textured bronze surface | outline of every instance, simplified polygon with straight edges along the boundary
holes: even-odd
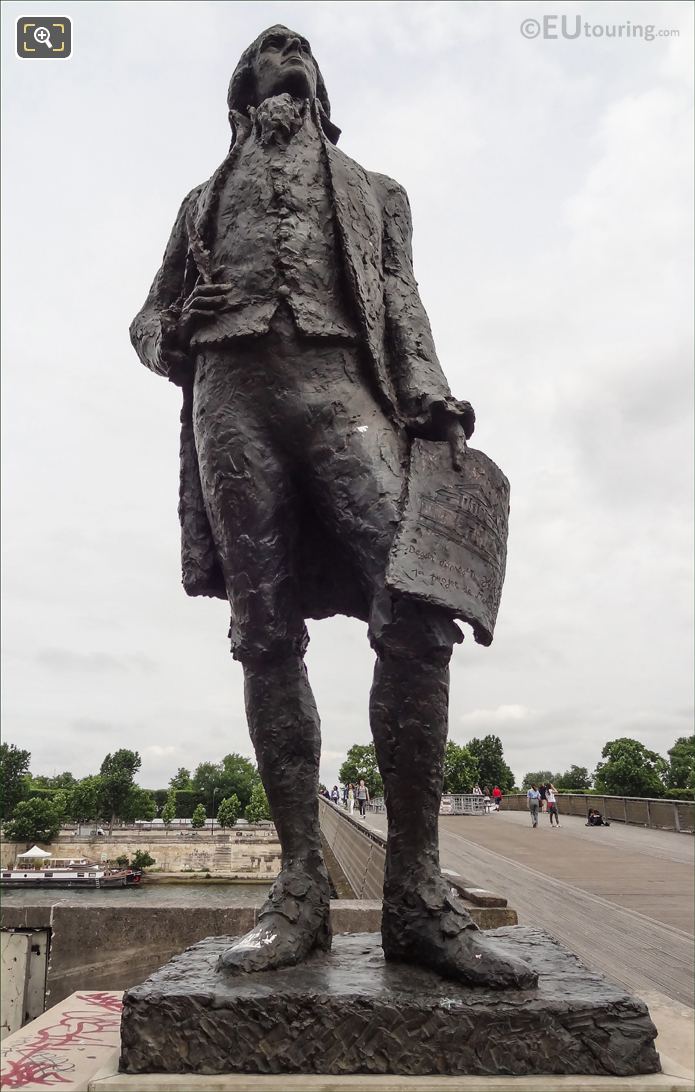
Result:
[[[235,975],[292,965],[330,944],[329,884],[321,852],[317,810],[321,726],[303,659],[308,640],[306,620],[341,613],[365,620],[376,659],[369,713],[389,816],[382,933],[386,956],[432,967],[455,980],[523,988],[536,980],[525,962],[503,954],[476,926],[439,872],[437,824],[448,722],[449,659],[461,636],[454,617],[469,619],[483,644],[491,639],[504,568],[501,546],[506,511],[499,471],[494,498],[484,472],[495,466],[478,453],[463,451],[476,419],[470,404],[453,397],[439,362],[413,270],[411,214],[405,189],[394,180],[366,169],[339,150],[325,85],[307,40],[284,26],[265,30],[242,54],[227,93],[233,143],[220,166],[184,199],[147,299],[131,326],[131,340],[144,366],[182,387],[180,507],[183,583],[188,594],[227,598],[230,603],[232,652],[244,670],[246,713],[260,771],[282,846],[282,869],[254,930],[220,955],[219,972]],[[417,439],[428,441],[428,506],[416,518],[445,544],[453,565],[465,549],[477,568],[465,591],[439,580],[436,596],[386,578],[388,559],[399,523],[413,440],[415,466],[422,450]],[[451,512],[450,480],[460,511]]]
[[[522,926],[496,930],[496,942],[511,954],[528,959],[539,973],[538,988],[526,991],[474,989],[444,982],[429,970],[384,963],[378,933],[336,937],[331,954],[313,956],[300,967],[233,980],[215,975],[214,963],[231,938],[209,938],[179,956],[142,984],[126,992],[122,1024],[121,1069],[129,1073],[348,1073],[447,1074],[593,1074],[622,1076],[659,1071],[659,1060],[653,1044],[656,1031],[643,1002],[583,967],[573,955],[542,931]]]
[[[509,483],[497,466],[480,451],[468,448],[459,469],[452,468],[448,451],[440,444],[416,439],[412,444],[406,499],[387,570],[386,583],[389,588],[453,610],[457,616],[472,625],[477,643],[491,644],[505,575],[509,502]]]

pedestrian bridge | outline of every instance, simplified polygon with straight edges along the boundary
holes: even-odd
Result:
[[[532,829],[527,811],[503,811],[486,814],[440,816],[440,855],[442,870],[471,904],[476,893],[484,906],[487,897],[500,908],[506,903],[518,914],[518,923],[538,926],[548,931],[578,955],[583,962],[644,997],[654,990],[678,1003],[693,1007],[694,909],[693,869],[695,840],[692,835],[613,822],[610,827],[587,828],[583,816],[560,815],[561,828],[551,828],[547,816],[541,816],[538,828]],[[343,809],[320,800],[322,834],[358,899],[381,898],[387,817],[381,812],[369,812],[364,820],[349,817]]]

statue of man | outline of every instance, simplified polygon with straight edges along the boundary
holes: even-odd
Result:
[[[259,767],[282,848],[282,867],[254,929],[223,954],[220,970],[246,972],[297,963],[314,950],[330,947],[329,882],[322,856],[318,817],[320,723],[303,659],[308,640],[305,620],[342,613],[366,620],[376,662],[369,719],[384,787],[389,822],[381,938],[386,959],[418,963],[468,983],[524,987],[536,981],[526,964],[510,959],[478,930],[438,869],[438,821],[448,717],[449,659],[461,636],[451,611],[387,591],[384,574],[399,515],[410,436],[449,443],[455,465],[475,424],[472,407],[451,397],[412,270],[410,205],[399,183],[366,170],[339,151],[324,82],[307,40],[279,24],[267,30],[244,52],[230,82],[228,101],[232,148],[211,179],[186,196],[146,302],[131,326],[131,339],[143,364],[183,387],[180,506],[184,586],[189,594],[229,598],[233,655],[243,666],[247,717]]]

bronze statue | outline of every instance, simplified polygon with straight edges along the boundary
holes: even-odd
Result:
[[[228,88],[231,150],[209,181],[195,188],[184,201],[147,300],[130,329],[141,362],[183,388],[180,507],[184,587],[189,594],[229,598],[233,655],[244,667],[246,716],[282,848],[282,868],[255,928],[221,956],[220,972],[247,972],[292,964],[330,945],[329,883],[321,852],[318,818],[319,720],[303,659],[308,639],[304,620],[342,613],[367,621],[376,664],[370,702],[370,721],[384,783],[389,828],[381,940],[387,959],[423,964],[459,980],[501,987],[534,985],[536,977],[526,964],[504,955],[477,929],[439,871],[438,818],[448,714],[449,662],[454,644],[462,640],[452,609],[388,590],[385,574],[399,520],[410,442],[415,436],[447,445],[458,467],[475,424],[471,404],[454,399],[441,369],[412,270],[410,210],[404,189],[388,177],[367,171],[340,151],[324,83],[307,40],[281,25],[263,32],[241,57]]]

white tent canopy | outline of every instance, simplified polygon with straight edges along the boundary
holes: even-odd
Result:
[[[31,849],[21,854],[16,855],[18,858],[39,859],[46,859],[52,857],[51,853],[41,849],[35,844]]]

